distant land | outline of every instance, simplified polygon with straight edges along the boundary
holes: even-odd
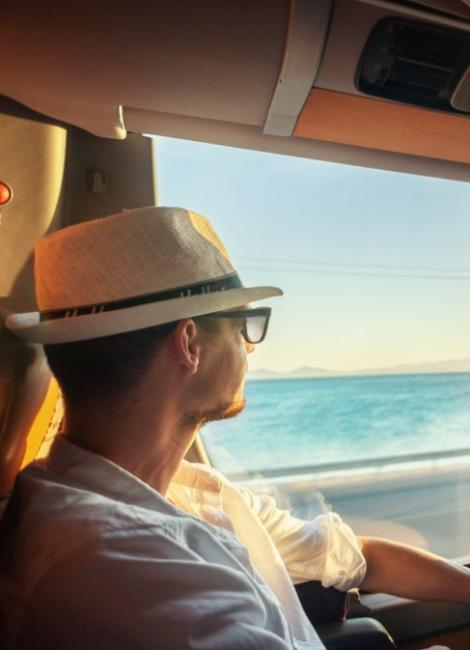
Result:
[[[403,364],[391,367],[362,369],[355,371],[339,371],[317,367],[303,366],[288,372],[281,372],[263,368],[248,370],[247,379],[288,379],[334,377],[345,376],[377,375],[398,374],[452,373],[457,372],[470,372],[470,359],[464,359],[462,360],[452,360],[437,362],[426,362],[415,364]]]

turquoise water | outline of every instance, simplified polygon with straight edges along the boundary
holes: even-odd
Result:
[[[285,468],[354,460],[465,448],[470,448],[470,373],[449,374],[395,375],[308,379],[272,380],[249,381],[246,385],[247,406],[244,412],[234,419],[209,424],[201,432],[210,456],[216,467],[228,472],[242,470],[255,471],[272,468]]]

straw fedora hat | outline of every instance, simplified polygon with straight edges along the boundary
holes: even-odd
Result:
[[[35,245],[35,277],[38,312],[12,314],[6,319],[5,326],[17,335],[29,341],[46,344],[63,343],[107,336],[131,331],[240,306],[258,300],[283,294],[279,288],[266,286],[247,288],[243,286],[223,244],[206,218],[196,213],[181,208],[147,207],[127,211],[62,229],[44,237]]]

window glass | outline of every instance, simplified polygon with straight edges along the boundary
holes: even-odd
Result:
[[[309,518],[329,507],[340,513],[359,534],[376,534],[414,543],[454,558],[470,555],[470,265],[470,184],[368,169],[158,137],[157,142],[159,204],[185,206],[209,216],[224,240],[246,286],[266,284],[281,286],[286,295],[264,302],[273,308],[268,335],[249,358],[245,411],[234,419],[208,424],[201,433],[211,463],[235,480],[272,493],[299,516]]]

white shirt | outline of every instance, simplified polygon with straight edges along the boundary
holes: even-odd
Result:
[[[320,579],[324,585],[346,589],[362,582],[366,564],[351,530],[332,512],[305,523],[276,508],[275,501],[233,486],[216,471],[204,466],[182,463],[169,490],[168,499],[120,467],[59,437],[54,443],[47,460],[32,464],[20,473],[0,527],[0,614],[0,630],[6,630],[7,639],[0,639],[0,646],[9,649],[43,648],[88,650],[141,648],[225,650],[263,649],[275,650],[324,648],[301,608],[291,581]]]

